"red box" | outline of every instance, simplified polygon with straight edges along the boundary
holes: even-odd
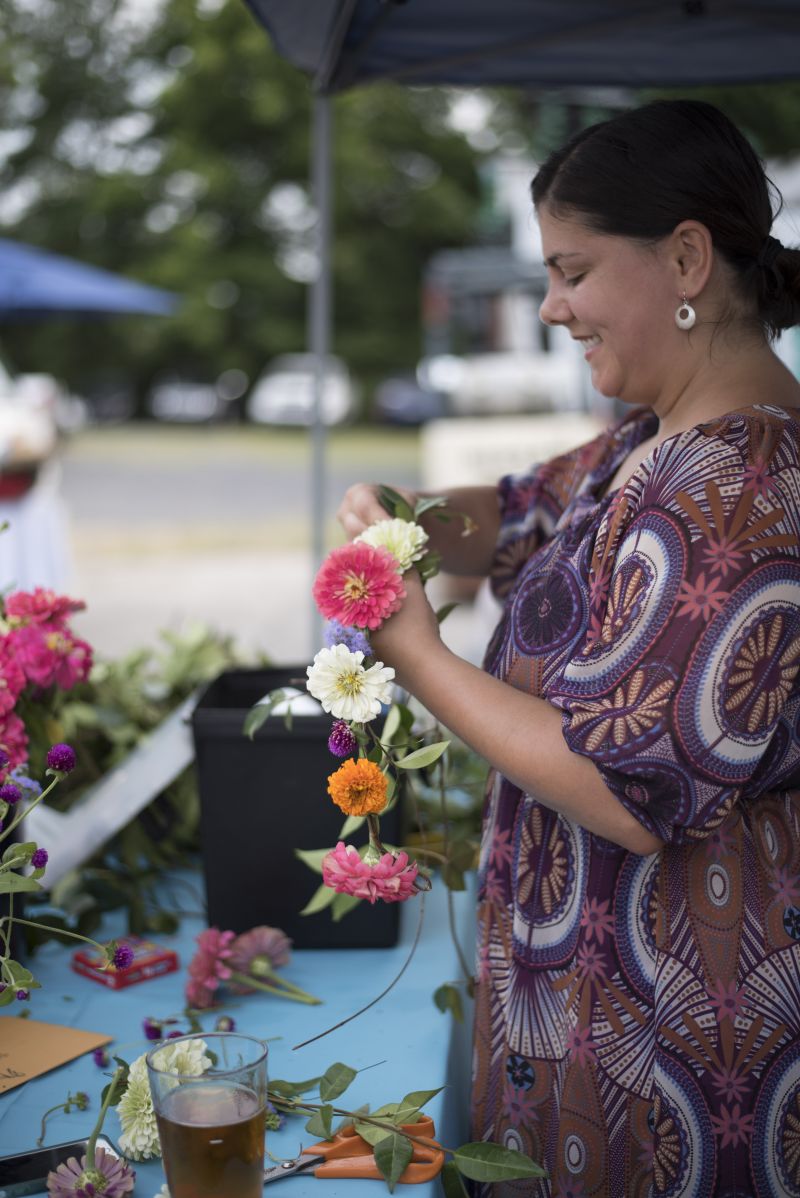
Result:
[[[176,971],[180,964],[175,950],[167,949],[139,936],[128,936],[115,941],[120,945],[127,945],[133,952],[133,960],[130,966],[124,969],[118,969],[112,965],[105,967],[106,956],[88,948],[77,950],[73,955],[71,964],[74,971],[113,989],[120,989],[142,981]]]

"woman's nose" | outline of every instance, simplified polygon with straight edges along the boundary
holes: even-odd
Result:
[[[559,295],[551,284],[539,309],[539,318],[545,325],[556,325],[566,323],[570,317],[569,307],[563,296]]]

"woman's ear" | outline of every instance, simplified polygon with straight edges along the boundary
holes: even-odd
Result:
[[[711,235],[707,227],[698,221],[688,220],[677,225],[672,235],[669,248],[676,279],[676,285],[679,293],[685,292],[689,299],[696,297],[707,285],[712,269],[714,257],[713,245]]]

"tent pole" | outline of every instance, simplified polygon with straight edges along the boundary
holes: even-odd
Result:
[[[330,351],[331,331],[331,242],[332,210],[332,103],[329,96],[315,93],[313,100],[311,182],[312,200],[317,212],[316,240],[317,268],[310,290],[307,317],[308,348],[315,358],[313,418],[311,428],[311,476],[310,481],[312,540],[312,569],[315,574],[324,557],[326,489],[326,427],[323,420],[322,402],[326,359]],[[311,631],[311,658],[322,646],[322,623],[312,599]]]

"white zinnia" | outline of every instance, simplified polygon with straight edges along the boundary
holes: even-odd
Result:
[[[360,651],[352,651],[341,643],[330,648],[324,648],[317,653],[311,666],[307,667],[307,687],[312,696],[320,702],[324,710],[338,719],[362,723],[371,720],[380,713],[383,704],[390,703],[392,698],[392,681],[396,672],[379,661],[366,670],[363,665],[364,654]]]
[[[369,527],[355,539],[366,543],[374,547],[385,547],[395,558],[402,573],[408,570],[413,563],[423,558],[428,540],[428,535],[420,525],[398,518],[380,520]]]
[[[147,1071],[146,1054],[142,1054],[130,1066],[127,1087],[116,1109],[122,1126],[122,1133],[119,1138],[119,1146],[127,1157],[141,1162],[161,1155],[161,1149]],[[161,1069],[189,1076],[201,1076],[211,1064],[211,1059],[206,1054],[206,1044],[201,1038],[177,1043],[166,1043],[158,1051],[156,1062]]]

